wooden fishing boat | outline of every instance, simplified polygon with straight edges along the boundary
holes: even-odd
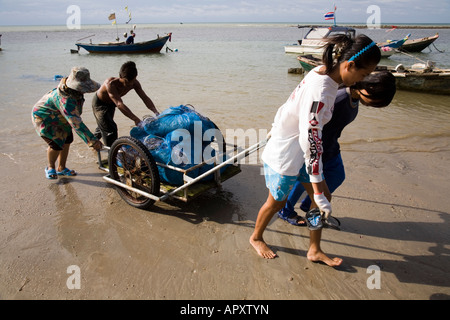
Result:
[[[407,40],[399,49],[400,51],[409,52],[421,52],[439,38],[439,34],[437,33],[436,35],[429,37],[419,38],[421,39]]]
[[[80,47],[86,50],[90,53],[101,54],[120,54],[125,53],[129,54],[140,53],[159,53],[164,46],[171,38],[172,33],[167,34],[167,35],[153,40],[131,44],[127,44],[124,42],[112,42],[95,44],[83,43],[75,43],[79,51]]]
[[[377,66],[376,71],[387,70],[391,72],[396,77],[396,85],[399,90],[403,90],[436,94],[445,95],[450,95],[450,69],[442,69],[436,68],[433,64],[428,62],[427,64],[416,64],[407,69],[403,65],[391,66]],[[303,69],[307,72],[322,64],[320,59],[317,58],[312,55],[307,55],[305,56],[299,56],[298,59]]]
[[[378,66],[376,70],[389,70],[396,78],[396,84],[398,89],[403,90],[428,93],[446,95],[450,95],[450,69],[442,69],[436,68],[432,65],[419,63],[407,68],[403,67],[403,65],[399,65],[395,67],[383,66]]]

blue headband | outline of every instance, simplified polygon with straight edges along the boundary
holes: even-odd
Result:
[[[371,48],[377,44],[374,42],[372,42],[372,43],[363,49],[348,60],[349,62],[352,61],[353,61],[363,54],[363,53],[367,51]]]

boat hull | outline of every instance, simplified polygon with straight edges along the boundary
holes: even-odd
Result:
[[[393,73],[396,79],[397,88],[401,90],[429,93],[435,94],[446,95],[450,95],[450,69],[449,72],[439,73],[420,73],[416,74],[400,73]]]
[[[391,56],[396,53],[396,50],[392,48],[388,47],[381,47],[379,46],[382,58],[386,58]]]
[[[302,68],[307,72],[311,71],[315,67],[320,65],[320,61],[316,59],[315,59],[311,56],[300,56],[298,57],[297,58]]]
[[[421,52],[439,38],[438,34],[435,35],[435,36],[424,38],[406,41],[400,49],[401,51],[408,52]]]
[[[322,44],[318,45],[293,45],[285,46],[285,53],[289,53],[303,55],[322,55],[324,50],[324,45],[326,45],[326,42],[322,42]],[[396,53],[396,49],[389,46],[379,46],[382,58],[383,57],[388,57]]]
[[[289,46],[285,46],[285,53],[302,54],[300,55],[316,54],[321,55],[323,52],[323,47],[319,46],[311,46],[295,45],[291,45]]]
[[[129,54],[140,53],[159,53],[171,36],[170,33],[169,35],[153,40],[149,41],[136,43],[134,44],[116,43],[96,44],[76,43],[76,45],[79,49],[81,47],[90,53],[99,54],[120,54],[125,53]]]

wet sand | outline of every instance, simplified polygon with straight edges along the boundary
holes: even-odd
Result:
[[[243,165],[241,174],[224,183],[222,190],[210,192],[187,204],[175,201],[158,204],[148,212],[128,206],[102,178],[103,173],[96,168],[94,153],[91,162],[69,158],[70,167],[80,172],[77,177],[61,178],[55,183],[44,178],[45,146],[30,166],[29,159],[16,160],[1,153],[1,189],[2,193],[0,247],[0,299],[108,299],[217,300],[378,299],[450,299],[450,237],[449,228],[450,152],[441,152],[432,154],[408,152],[394,154],[342,152],[347,171],[347,180],[335,194],[332,202],[335,216],[342,221],[342,231],[324,230],[322,245],[325,253],[345,259],[343,265],[336,269],[307,261],[306,256],[309,239],[307,229],[296,227],[276,218],[272,219],[264,238],[280,257],[269,261],[259,257],[248,242],[259,209],[268,194],[258,166]],[[80,269],[80,289],[69,289],[67,268],[74,265]],[[368,273],[374,265],[379,267],[379,289],[369,289],[367,283],[377,284],[374,273]]]

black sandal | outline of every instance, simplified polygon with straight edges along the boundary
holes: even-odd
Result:
[[[322,220],[322,216],[320,210],[317,208],[316,208],[309,210],[306,214],[306,219],[307,225],[309,230],[314,231],[319,230],[323,228]]]
[[[338,231],[342,230],[340,228],[341,224],[339,220],[337,218],[330,216],[328,218],[324,218],[321,213],[319,208],[314,208],[307,212],[306,216],[306,220],[309,230],[314,231],[319,230],[323,228],[328,228],[333,229]],[[331,222],[330,219],[334,219]]]

